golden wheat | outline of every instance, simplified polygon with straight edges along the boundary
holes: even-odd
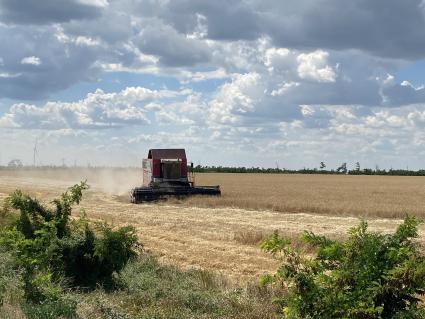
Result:
[[[425,217],[425,177],[371,176],[331,175],[243,174],[215,174],[197,174],[196,182],[200,185],[216,184],[221,186],[222,192],[221,198],[189,198],[181,203],[191,206],[214,207],[234,207],[257,210],[264,209],[283,212],[298,213],[315,213],[340,216],[344,215],[368,217],[377,217],[400,218],[408,214],[414,214],[421,217]]]
[[[129,203],[126,191],[141,183],[138,170],[67,170],[50,171],[0,171],[0,202],[14,189],[19,188],[48,202],[72,184],[87,178],[92,188],[86,193],[80,206],[74,210],[74,215],[79,214],[79,209],[84,209],[89,218],[104,220],[118,225],[131,224],[135,226],[146,249],[160,258],[163,262],[178,265],[183,268],[197,268],[214,271],[236,281],[248,281],[266,272],[274,272],[277,266],[276,260],[258,248],[258,242],[276,230],[304,249],[296,239],[304,229],[336,238],[343,237],[348,228],[358,225],[358,216],[367,216],[372,230],[384,232],[393,231],[400,221],[399,217],[408,212],[423,216],[422,209],[425,205],[424,187],[425,179],[418,177],[331,176],[297,175],[224,174],[197,174],[196,181],[198,185],[221,184],[223,195],[220,197],[202,197],[135,205]],[[420,227],[420,240],[425,241],[424,226]]]

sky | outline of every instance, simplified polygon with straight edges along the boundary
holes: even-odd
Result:
[[[247,166],[291,168],[316,167],[323,161],[332,169],[344,162],[352,169],[357,161],[364,167],[425,169],[425,0],[284,0],[19,0],[0,0],[0,166],[17,157],[27,165],[33,165],[36,145],[35,165],[139,166],[150,148],[185,148],[190,161],[203,165]]]

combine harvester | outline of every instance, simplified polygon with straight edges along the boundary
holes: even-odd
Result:
[[[151,149],[148,154],[148,158],[143,160],[143,186],[132,189],[130,193],[130,198],[132,203],[141,203],[147,201],[153,201],[168,196],[181,197],[193,195],[221,195],[220,186],[195,186],[193,171],[191,174],[191,181],[189,178],[186,154],[184,149]]]

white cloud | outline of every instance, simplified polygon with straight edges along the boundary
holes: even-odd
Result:
[[[182,72],[183,83],[196,82],[200,82],[210,80],[214,80],[225,79],[231,76],[226,72],[227,71],[223,68],[218,68],[218,69],[211,71],[199,72],[201,71],[193,72]]]
[[[138,101],[150,101],[156,99],[169,98],[177,96],[181,94],[185,94],[185,91],[180,92],[163,89],[164,90],[152,90],[147,88],[141,87],[128,87],[118,93],[112,93],[108,95],[119,101],[123,101],[127,103],[134,103]]]
[[[107,6],[109,5],[108,0],[78,0],[78,2],[84,5],[100,7],[102,8]]]
[[[298,82],[291,81],[289,82],[285,82],[281,84],[277,90],[273,90],[271,93],[272,96],[278,96],[283,95],[288,92],[291,88],[297,87],[301,84]]]
[[[100,41],[89,37],[83,36],[78,36],[77,38],[76,36],[75,43],[78,45],[93,46],[97,46],[101,44],[101,42]]]
[[[13,74],[5,72],[0,72],[0,78],[15,78],[20,76],[21,74],[22,73],[17,73]]]
[[[65,33],[64,28],[59,25],[55,25],[54,35],[59,42],[68,44],[73,43],[77,45],[78,46],[92,46],[92,47],[101,45],[103,43],[98,39],[97,39],[90,37],[81,35],[77,36],[70,35]]]
[[[246,73],[248,74],[235,75],[233,78],[231,83],[227,83],[221,86],[215,98],[209,103],[210,119],[219,123],[236,123],[239,119],[240,115],[254,110],[255,105],[263,94],[263,91],[260,84],[261,76],[257,73]]]
[[[142,25],[142,29],[138,35],[134,42],[143,53],[156,56],[159,58],[159,62],[166,66],[192,66],[201,63],[209,62],[211,56],[210,50],[205,42],[195,38],[190,38],[183,34],[179,33],[172,27],[163,23],[161,20],[155,19],[149,19]]]
[[[33,65],[37,66],[41,65],[41,59],[39,57],[33,56],[27,56],[29,57],[25,57],[21,60],[21,64],[28,65]]]
[[[0,119],[0,126],[5,127],[29,129],[36,129],[59,130],[67,128],[72,128],[76,129],[85,128],[111,128],[137,124],[145,125],[151,122],[146,115],[146,110],[141,106],[137,106],[138,103],[148,103],[151,101],[178,96],[182,93],[165,90],[156,91],[140,87],[129,87],[117,93],[106,93],[99,89],[93,93],[89,93],[86,98],[77,102],[70,103],[62,102],[49,102],[41,107],[29,104],[21,103],[12,105],[10,109]]]
[[[388,73],[386,77],[383,81],[384,86],[385,85],[389,85],[394,83],[394,81],[395,77],[393,75],[389,74]],[[379,81],[379,78],[378,79]]]
[[[411,124],[416,126],[421,129],[423,129],[425,126],[425,111],[423,110],[414,110],[410,112],[407,117]]]
[[[298,63],[299,63],[297,71],[300,78],[320,82],[335,82],[336,78],[336,74],[333,68],[326,64],[329,56],[328,52],[321,50],[317,50],[310,53],[301,53],[297,58]]]
[[[293,55],[289,49],[285,48],[275,48],[273,47],[266,50],[264,58],[264,63],[270,72],[276,71],[280,72],[294,68],[294,59]]]

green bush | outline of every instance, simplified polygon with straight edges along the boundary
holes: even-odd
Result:
[[[419,305],[418,296],[424,294],[425,282],[425,259],[414,240],[417,235],[418,220],[413,217],[407,217],[394,234],[381,234],[368,231],[366,222],[362,221],[359,226],[350,230],[348,240],[344,242],[334,240],[308,232],[303,233],[302,239],[317,249],[313,257],[305,256],[291,247],[290,242],[281,237],[275,232],[272,237],[264,241],[261,246],[264,250],[279,256],[281,263],[276,275],[263,277],[262,283],[285,286],[287,293],[277,300],[282,310],[284,318],[372,318],[424,318],[425,314]]]
[[[83,182],[71,187],[57,199],[52,202],[53,208],[43,205],[36,199],[24,194],[19,190],[14,192],[6,201],[6,206],[19,212],[19,217],[16,221],[14,226],[5,227],[0,230],[0,245],[14,257],[14,267],[21,270],[24,284],[24,297],[30,306],[24,308],[29,318],[55,318],[59,316],[70,317],[75,310],[75,302],[63,294],[64,287],[69,286],[79,288],[92,288],[99,284],[105,284],[109,286],[113,283],[114,273],[119,272],[126,264],[129,259],[136,254],[134,248],[137,242],[137,237],[133,227],[125,227],[115,230],[105,224],[91,224],[84,218],[71,220],[72,206],[81,201],[83,191],[89,187]],[[0,279],[0,293],[3,285]],[[30,304],[38,306],[33,308]]]
[[[134,228],[129,226],[114,230],[106,224],[102,224],[95,227],[99,235],[97,237],[94,230],[85,225],[84,232],[76,232],[71,236],[65,238],[60,241],[60,246],[63,265],[63,270],[67,278],[71,279],[73,285],[82,288],[94,288],[98,283],[105,284],[109,287],[113,284],[113,273],[120,271],[131,257],[135,256],[135,252],[133,248],[137,241]]]

